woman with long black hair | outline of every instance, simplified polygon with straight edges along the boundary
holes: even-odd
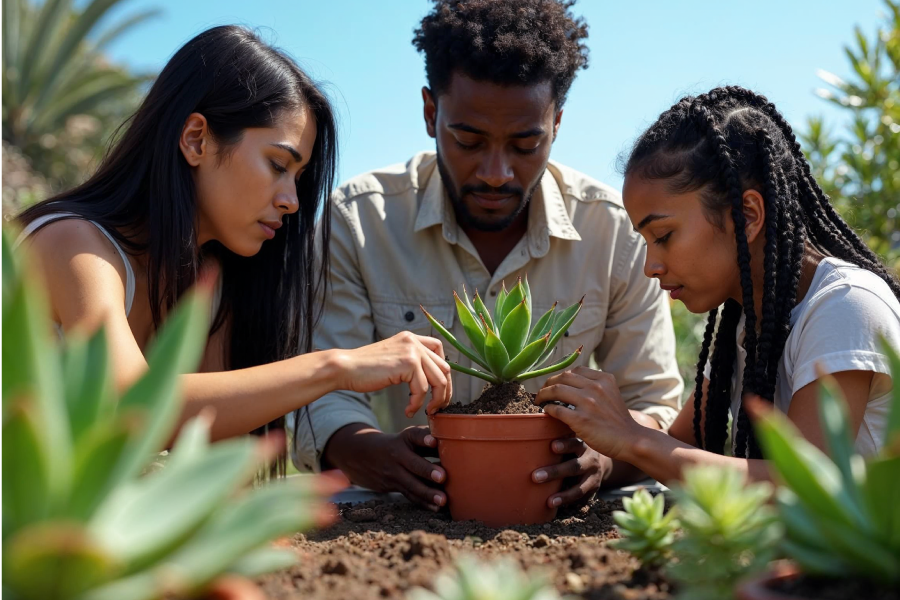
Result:
[[[360,349],[312,352],[311,339],[327,281],[329,196],[336,172],[336,125],[330,102],[316,84],[289,58],[242,27],[222,25],[199,34],[175,53],[94,175],[83,184],[26,210],[18,219],[48,286],[53,317],[61,332],[106,327],[119,388],[134,382],[146,367],[144,350],[170,310],[207,265],[217,265],[221,278],[201,373],[185,375],[182,422],[206,407],[215,408],[214,440],[257,430],[335,389],[371,391],[406,381],[410,387],[409,414],[421,407],[431,386],[430,412],[450,402],[449,371],[439,340],[404,333]]]
[[[753,431],[744,401],[753,396],[785,413],[810,442],[824,448],[824,435],[818,419],[818,381],[829,375],[843,392],[856,450],[863,455],[876,455],[884,444],[892,389],[895,385],[880,338],[900,349],[900,283],[836,211],[814,177],[789,124],[768,99],[741,87],[727,87],[678,101],[638,138],[625,166],[623,202],[635,229],[647,242],[645,272],[693,313],[709,313],[692,395],[666,434],[637,425],[624,407],[612,376],[582,367],[550,378],[535,400],[540,404],[555,399],[574,406],[574,410],[547,404],[546,412],[570,424],[577,435],[598,452],[630,463],[661,482],[679,478],[685,466],[699,463],[731,465],[756,479],[767,479],[769,469]],[[729,439],[727,426],[729,414],[734,418]]]

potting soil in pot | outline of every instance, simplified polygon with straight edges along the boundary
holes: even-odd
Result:
[[[273,600],[402,599],[409,588],[420,586],[430,588],[438,572],[452,566],[459,554],[474,554],[479,560],[492,561],[504,556],[514,558],[530,574],[542,573],[561,593],[592,600],[630,599],[635,600],[661,600],[673,597],[668,583],[654,574],[638,569],[638,561],[607,546],[608,540],[618,537],[611,516],[612,510],[621,510],[621,503],[596,500],[589,505],[561,510],[556,520],[545,524],[492,529],[473,521],[453,522],[445,511],[434,513],[407,503],[370,502],[353,506],[339,504],[341,519],[327,530],[295,536],[291,542],[300,554],[299,563],[291,569],[265,576],[259,580],[267,596]]]
[[[489,384],[485,386],[479,398],[472,402],[465,405],[458,403],[451,404],[440,412],[447,414],[466,414],[470,415],[489,414],[534,414],[543,412],[541,408],[533,403],[534,395],[526,391],[524,387],[518,382],[510,382],[498,385]]]

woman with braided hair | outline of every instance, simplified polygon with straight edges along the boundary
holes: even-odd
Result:
[[[624,204],[634,226],[647,242],[645,272],[693,313],[709,313],[697,370],[695,392],[666,434],[636,425],[623,405],[611,375],[581,367],[550,378],[535,400],[538,404],[557,399],[575,408],[546,404],[545,411],[571,425],[577,435],[598,452],[630,463],[662,482],[680,477],[683,467],[699,463],[731,463],[758,480],[769,477],[742,400],[753,395],[782,409],[812,443],[824,446],[817,413],[817,379],[831,375],[846,395],[857,451],[873,455],[882,444],[892,383],[887,358],[880,346],[879,336],[900,348],[900,283],[837,213],[817,183],[789,125],[768,99],[740,87],[726,87],[695,97],[685,97],[667,111],[637,140],[625,165]],[[727,440],[728,413],[733,416],[732,438]],[[734,457],[724,456],[727,445]]]

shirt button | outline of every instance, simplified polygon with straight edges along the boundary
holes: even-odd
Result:
[[[490,291],[490,295],[493,297],[497,296],[497,292],[498,293],[496,289]]]
[[[569,336],[569,332],[567,330],[564,334],[564,337],[568,337]]]
[[[415,314],[411,311],[407,311],[404,316],[404,317],[407,322],[412,322],[415,318]]]

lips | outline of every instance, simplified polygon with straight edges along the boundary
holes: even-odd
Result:
[[[683,286],[667,285],[660,284],[661,289],[670,293],[671,299],[676,300],[682,295],[683,291]]]
[[[471,195],[475,202],[482,208],[489,210],[496,210],[501,208],[507,204],[516,197],[514,194],[500,195],[502,194],[492,194],[474,193],[474,191]]]
[[[259,221],[258,223],[264,234],[268,239],[274,239],[277,229],[281,227],[281,221]]]

